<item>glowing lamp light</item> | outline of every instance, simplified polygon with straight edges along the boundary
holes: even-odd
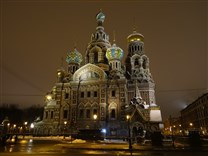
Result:
[[[31,122],[30,128],[34,128],[34,124],[32,123]]]
[[[64,125],[68,124],[67,123],[67,121],[64,121]]]
[[[62,75],[61,74],[61,72],[58,72],[58,76]]]
[[[107,130],[106,132],[106,129],[103,128],[101,131],[102,133],[106,134]]]
[[[130,115],[127,115],[126,118],[128,121],[130,119]]]
[[[51,98],[53,97],[49,94],[50,95],[46,95],[46,99],[49,100],[53,99]]]
[[[24,122],[24,125],[27,125],[27,122]]]
[[[95,113],[93,116],[94,120],[98,119],[97,118],[97,115]]]

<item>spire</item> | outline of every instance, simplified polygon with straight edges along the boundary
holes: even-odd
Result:
[[[136,26],[135,21],[135,17],[133,17],[133,32],[136,32]]]
[[[136,85],[135,91],[135,95],[136,99],[139,99],[137,98],[142,99],[139,89],[137,84],[137,80],[136,79],[136,83],[135,87]]]
[[[115,31],[114,29],[113,34],[113,43],[114,45],[116,41],[116,37],[114,36],[116,36]]]

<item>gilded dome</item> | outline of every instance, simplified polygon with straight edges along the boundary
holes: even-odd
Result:
[[[76,48],[75,49],[67,54],[66,62],[69,63],[76,63],[80,64],[82,61],[82,57],[81,53],[78,52]]]
[[[106,52],[106,56],[108,60],[117,59],[117,60],[121,60],[124,54],[123,50],[119,47],[117,47],[115,43],[111,46],[113,47],[108,48]]]
[[[128,36],[127,39],[128,43],[134,41],[140,41],[144,42],[144,36],[142,34],[135,32],[137,31],[132,31],[134,32]]]

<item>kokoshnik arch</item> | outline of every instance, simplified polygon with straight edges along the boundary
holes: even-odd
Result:
[[[43,119],[42,120],[38,119],[35,122],[34,134],[41,135],[51,135],[62,134],[65,129],[69,130],[74,133],[82,129],[105,129],[107,136],[115,137],[128,135],[128,125],[126,119],[127,114],[130,121],[130,127],[132,136],[135,137],[142,135],[148,132],[152,132],[160,130],[160,125],[162,122],[160,107],[156,104],[155,93],[155,84],[149,69],[149,58],[145,55],[144,40],[144,36],[134,30],[127,38],[128,53],[124,65],[122,62],[124,51],[116,45],[115,40],[112,45],[109,41],[109,37],[104,30],[103,24],[106,16],[100,11],[96,16],[97,25],[95,33],[92,33],[91,40],[86,48],[85,63],[82,67],[81,63],[84,59],[83,57],[76,48],[74,50],[67,53],[66,61],[68,64],[67,71],[62,67],[57,70],[57,80],[49,94],[50,98],[46,99],[45,103]],[[96,119],[92,117],[96,115]]]

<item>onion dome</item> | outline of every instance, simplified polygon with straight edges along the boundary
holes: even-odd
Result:
[[[123,50],[119,47],[117,47],[115,43],[111,46],[113,47],[108,48],[106,52],[106,56],[109,61],[112,60],[116,59],[117,60],[121,60],[124,54]]]
[[[103,23],[105,19],[105,16],[101,11],[96,15],[96,19],[99,26],[102,26],[102,22]]]
[[[140,41],[144,42],[144,36],[142,34],[135,32],[137,31],[132,31],[134,32],[128,36],[127,39],[128,43],[134,41]]]
[[[80,64],[82,61],[82,57],[81,53],[78,52],[76,48],[75,49],[67,54],[66,62],[69,64],[71,63],[75,63]]]

